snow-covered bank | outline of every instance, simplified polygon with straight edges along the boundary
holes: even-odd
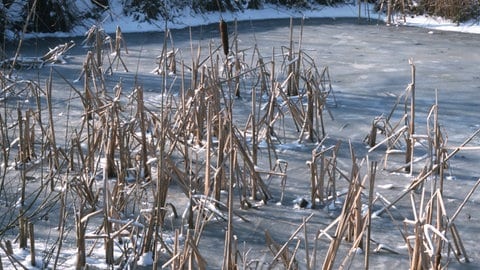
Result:
[[[227,12],[223,13],[215,12],[204,14],[196,14],[190,10],[184,10],[182,15],[175,18],[173,22],[168,22],[168,27],[172,29],[184,28],[194,26],[216,23],[222,18],[227,22],[236,20],[243,21],[269,19],[302,18],[355,18],[360,17],[364,19],[375,19],[386,20],[385,15],[376,13],[373,9],[373,5],[364,6],[360,7],[360,15],[358,6],[348,4],[339,6],[319,6],[306,10],[297,10],[271,5],[265,5],[262,9],[254,10],[247,10],[240,12]],[[480,25],[478,21],[471,21],[458,24],[449,20],[427,16],[418,16],[406,17],[404,23],[403,16],[399,16],[396,20],[396,25],[402,25],[420,27],[437,30],[462,32],[480,34]],[[130,17],[119,15],[122,12],[113,8],[109,17],[103,22],[103,26],[106,31],[114,33],[117,26],[121,27],[123,32],[146,32],[163,30],[165,25],[164,21],[139,22]]]
[[[269,4],[260,9],[252,9],[236,12],[213,12],[201,14],[197,13],[190,9],[185,9],[179,12],[172,20],[167,23],[168,28],[173,29],[179,29],[194,26],[204,25],[218,22],[222,17],[227,23],[235,20],[240,21],[271,19],[300,18],[355,18],[360,17],[364,19],[375,19],[386,20],[385,15],[376,13],[373,9],[373,5],[359,7],[354,5],[324,6],[319,5],[309,9],[293,9]],[[165,27],[165,21],[160,19],[158,20],[141,21],[135,20],[134,16],[130,16],[124,15],[121,4],[118,3],[119,0],[113,0],[110,9],[104,12],[102,21],[95,21],[91,19],[87,19],[68,33],[59,32],[53,33],[37,33],[27,34],[25,38],[45,37],[49,36],[60,37],[82,36],[93,24],[101,24],[107,33],[114,33],[118,25],[124,33],[136,33],[143,32],[162,31]],[[424,16],[416,16],[406,17],[404,22],[403,16],[398,16],[395,23],[396,27],[402,25],[420,27],[436,30],[447,31],[453,31],[478,34],[480,31],[480,26],[478,21],[471,21],[458,24],[446,19]]]

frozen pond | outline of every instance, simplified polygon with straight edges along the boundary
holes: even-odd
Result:
[[[300,38],[301,20],[294,20],[294,47],[302,48],[318,67],[328,66],[337,105],[328,107],[334,119],[325,114],[327,146],[333,145],[339,140],[343,141],[339,154],[339,167],[349,174],[350,164],[349,140],[354,147],[357,158],[362,159],[368,154],[370,160],[383,160],[382,151],[368,153],[368,149],[363,142],[375,117],[389,113],[398,96],[402,95],[411,80],[410,59],[416,68],[416,117],[417,133],[425,133],[428,112],[437,100],[442,131],[448,138],[448,146],[457,147],[480,127],[480,72],[480,35],[434,31],[421,28],[388,26],[364,21],[358,23],[356,19],[306,19]],[[238,210],[250,223],[235,219],[233,232],[237,236],[241,255],[249,255],[244,259],[262,261],[264,255],[267,263],[272,257],[265,243],[265,231],[268,230],[277,243],[284,244],[307,216],[314,214],[307,227],[306,233],[310,238],[330,224],[339,213],[341,209],[294,209],[294,200],[299,197],[308,197],[310,190],[310,173],[305,162],[311,159],[312,143],[297,144],[295,138],[287,136],[283,146],[277,147],[278,157],[289,161],[286,193],[282,204],[271,203],[247,210]],[[110,88],[121,80],[126,93],[136,84],[143,85],[146,100],[157,101],[162,88],[162,76],[150,73],[156,67],[155,58],[162,53],[164,32],[123,34],[128,48],[128,55],[122,50],[122,58],[130,71],[125,73],[121,65],[112,75],[105,75]],[[396,224],[386,214],[372,220],[372,239],[396,251],[381,250],[370,256],[370,269],[408,268],[409,258],[401,232],[403,218],[412,218],[410,201],[408,195],[396,205],[397,209],[392,211]],[[279,65],[284,48],[289,46],[289,20],[238,21],[237,27],[239,50],[245,50],[244,61],[251,62],[253,49],[256,45],[263,58],[273,60]],[[479,167],[480,157],[479,150],[461,152],[450,160],[444,196],[448,202],[447,213],[452,215],[480,175]],[[65,121],[66,110],[65,103],[71,93],[71,87],[61,76],[81,90],[82,82],[73,82],[80,76],[87,49],[81,46],[82,38],[73,38],[77,46],[70,50],[67,63],[54,65],[54,109],[59,121]],[[480,269],[480,252],[477,234],[480,230],[480,194],[477,190],[455,221],[471,262],[462,265],[453,258],[449,269]],[[219,45],[218,25],[211,25],[171,31],[174,46],[179,49],[178,57],[189,65],[198,45],[202,47],[201,55],[208,54],[210,44]],[[200,240],[201,253],[208,262],[208,269],[221,269],[226,222],[216,221],[208,224]],[[377,172],[376,189],[389,200],[393,200],[410,184],[411,175],[381,170]],[[69,40],[54,38],[25,40],[22,56],[42,56],[48,48]],[[50,72],[49,66],[39,69],[18,71],[17,75],[44,83]],[[186,206],[187,197],[174,193],[179,188],[173,185],[169,200],[181,210]],[[237,113],[250,104],[250,93],[242,93],[242,98],[233,100]],[[324,237],[317,248],[318,268],[328,250],[328,243]],[[74,121],[84,111],[79,101],[68,106]],[[303,241],[297,256],[300,269],[305,269],[305,250]],[[352,263],[353,270],[363,267],[363,253],[357,255]],[[272,190],[278,202],[280,188],[276,185]],[[480,146],[480,138],[474,138],[469,146]],[[235,28],[234,22],[228,22],[229,30],[232,34]],[[0,252],[4,266],[9,269],[4,255]],[[51,225],[39,222],[39,227],[47,228]],[[12,229],[6,236],[11,238],[16,232]],[[313,240],[309,240],[309,253],[313,248]],[[345,191],[348,186],[339,186],[339,192]],[[293,250],[296,243],[295,239],[289,246]],[[70,240],[68,247],[73,248],[75,242]],[[303,229],[297,238],[304,239]],[[348,250],[344,248],[339,251],[342,255]],[[378,209],[383,205],[379,202],[374,209]],[[266,157],[266,151],[259,153]],[[43,234],[48,235],[48,228]]]

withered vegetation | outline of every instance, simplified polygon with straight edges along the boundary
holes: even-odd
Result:
[[[225,21],[221,21],[219,39],[210,43],[206,53],[192,42],[190,63],[181,59],[170,32],[166,28],[162,52],[157,59],[154,72],[163,78],[159,102],[152,105],[146,101],[141,83],[128,90],[120,81],[111,90],[104,79],[121,65],[127,73],[129,69],[121,57],[129,53],[119,27],[114,42],[97,27],[90,28],[85,41],[92,46],[86,55],[80,78],[82,89],[64,79],[70,87],[70,99],[65,101],[66,108],[80,106],[81,112],[67,109],[66,123],[57,122],[52,110],[53,95],[52,80],[63,76],[53,67],[45,85],[29,80],[17,80],[4,71],[0,75],[2,104],[0,117],[1,149],[1,177],[0,196],[3,215],[0,228],[1,247],[8,258],[3,264],[23,266],[13,253],[8,233],[17,231],[19,248],[31,248],[31,265],[35,264],[35,223],[53,216],[52,209],[59,213],[53,244],[44,254],[44,267],[60,268],[62,247],[69,230],[73,230],[76,244],[76,269],[84,269],[94,249],[103,248],[105,264],[124,268],[135,265],[147,253],[153,258],[154,266],[175,269],[208,269],[208,261],[199,247],[203,234],[212,221],[226,223],[223,253],[216,258],[223,260],[223,269],[261,269],[264,265],[286,269],[333,269],[338,266],[348,267],[360,248],[363,252],[365,269],[369,269],[369,255],[377,251],[397,252],[373,239],[371,228],[372,215],[391,215],[396,202],[410,196],[413,218],[405,219],[399,231],[407,246],[411,269],[441,269],[449,263],[451,255],[459,261],[468,262],[468,255],[454,221],[480,182],[465,194],[464,201],[451,216],[445,211],[444,174],[448,161],[480,133],[476,131],[461,145],[450,151],[439,124],[438,104],[432,105],[427,121],[427,134],[417,134],[415,124],[415,63],[410,62],[412,80],[388,115],[375,118],[365,141],[370,147],[369,152],[384,151],[383,166],[386,170],[416,174],[418,166],[423,167],[406,190],[390,201],[374,190],[378,163],[357,157],[352,141],[348,143],[351,158],[347,172],[338,165],[338,151],[343,142],[328,146],[325,142],[328,129],[324,117],[334,117],[328,109],[336,103],[328,67],[320,67],[299,42],[294,42],[294,26],[292,20],[288,43],[268,58],[261,55],[257,43],[244,50],[239,48],[236,31],[228,32]],[[234,229],[240,223],[249,223],[248,212],[277,197],[282,202],[289,175],[289,161],[278,157],[276,149],[293,135],[299,144],[317,143],[306,161],[310,177],[309,200],[313,209],[339,206],[341,210],[327,227],[309,223],[315,212],[298,222],[297,228],[285,242],[279,243],[269,231],[265,231],[265,254],[250,254],[240,248]],[[49,62],[73,44],[66,44],[48,52],[41,60]],[[426,157],[416,158],[415,153],[419,140],[428,149]],[[13,65],[4,64],[5,70],[30,67],[17,57]],[[251,101],[250,106],[237,109],[235,100],[247,96]],[[400,168],[390,166],[392,155],[405,160]],[[317,249],[323,240],[327,242],[327,250]],[[340,185],[347,187],[344,195],[337,191]],[[30,103],[14,102],[23,98],[34,101]],[[372,211],[375,203],[383,205],[380,210]],[[317,233],[310,235],[307,228],[313,226]],[[244,59],[247,49],[252,59]],[[168,80],[172,75],[181,82]],[[261,146],[265,154],[257,154]],[[184,209],[181,217],[177,209]]]

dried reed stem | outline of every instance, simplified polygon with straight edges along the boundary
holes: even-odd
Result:
[[[408,135],[406,143],[407,145],[406,155],[406,159],[405,163],[410,165],[413,160],[413,146],[414,148],[413,136],[415,133],[415,77],[416,75],[415,70],[415,66],[412,59],[410,58],[409,63],[411,67],[411,82],[408,87],[410,95],[410,116],[408,120]],[[407,172],[411,172],[411,165],[405,168]]]
[[[34,229],[34,225],[32,222],[28,222],[28,233],[30,241],[30,260],[31,266],[35,267],[36,266],[36,262],[35,255],[36,257],[35,246],[35,238]]]
[[[368,206],[368,210],[366,218],[366,223],[368,223],[368,225],[366,235],[365,256],[365,269],[369,269],[369,261],[371,237],[371,223],[373,203],[374,189],[376,172],[377,168],[377,163],[376,161],[372,161],[370,165],[369,180],[369,189]]]

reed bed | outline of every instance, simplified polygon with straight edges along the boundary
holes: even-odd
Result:
[[[92,47],[86,55],[79,80],[83,89],[77,89],[72,83],[68,108],[76,99],[82,108],[63,125],[56,122],[52,107],[53,81],[57,71],[52,68],[45,88],[33,81],[16,81],[1,73],[3,105],[0,117],[2,178],[0,191],[6,215],[2,219],[0,237],[11,231],[18,231],[20,248],[31,247],[32,262],[35,266],[34,220],[47,219],[52,209],[59,213],[57,235],[54,244],[44,257],[44,267],[60,268],[62,247],[68,230],[74,230],[77,269],[88,268],[87,258],[100,247],[105,264],[123,269],[134,266],[149,256],[154,268],[189,269],[208,269],[209,260],[202,254],[201,243],[205,230],[215,222],[225,225],[222,269],[257,269],[278,267],[285,269],[318,269],[348,268],[360,250],[364,251],[363,266],[368,270],[372,239],[372,216],[391,212],[397,202],[409,194],[414,218],[405,220],[403,234],[412,269],[443,268],[449,255],[464,262],[469,260],[454,220],[478,185],[466,195],[463,203],[451,217],[445,211],[443,170],[448,166],[448,160],[479,134],[479,130],[452,152],[448,153],[445,136],[439,128],[436,103],[427,118],[427,135],[416,134],[415,124],[415,64],[411,62],[412,80],[387,117],[382,116],[372,120],[372,129],[366,139],[372,153],[386,143],[384,162],[387,169],[388,157],[397,150],[405,155],[405,163],[392,171],[403,170],[415,175],[417,166],[423,166],[407,190],[378,211],[373,212],[373,205],[384,197],[374,191],[378,163],[357,157],[352,142],[347,143],[351,158],[346,169],[338,163],[342,141],[329,146],[324,111],[333,119],[326,100],[336,103],[328,67],[319,67],[302,46],[302,25],[298,45],[294,48],[294,27],[292,19],[289,43],[278,56],[273,50],[271,60],[260,55],[257,43],[250,49],[252,58],[248,63],[237,43],[237,33],[230,34],[224,20],[219,23],[220,43],[211,42],[206,53],[191,43],[191,63],[180,60],[170,32],[166,28],[162,51],[152,72],[162,77],[161,100],[153,105],[145,101],[143,85],[137,84],[128,89],[120,81],[111,89],[105,79],[120,62],[125,72],[129,70],[122,58],[121,47],[127,52],[125,40],[118,27],[114,44],[99,27],[92,27],[84,42]],[[253,255],[241,250],[235,230],[239,223],[250,224],[249,212],[273,201],[283,203],[288,185],[287,179],[292,173],[287,160],[278,157],[277,147],[292,138],[300,144],[316,144],[307,161],[310,178],[309,200],[313,212],[295,224],[296,228],[284,243],[268,231],[263,232],[269,254]],[[340,209],[331,223],[325,226],[311,223],[316,210],[325,209]],[[239,117],[235,100],[252,93],[248,116]],[[416,143],[419,139],[427,141],[429,157],[415,160]],[[12,265],[23,267],[6,243],[0,245]],[[30,98],[36,102],[26,104],[11,102],[10,96]],[[395,122],[393,114],[404,100],[402,117]],[[168,76],[178,76],[180,83],[168,81]],[[429,193],[424,182],[432,179]],[[172,194],[173,184],[182,194]],[[263,155],[259,155],[259,145],[264,145]],[[384,140],[377,142],[380,135],[386,136]],[[343,194],[338,187],[347,187]],[[184,209],[181,216],[176,209]]]
[[[468,256],[460,235],[456,229],[454,221],[458,213],[464,206],[463,202],[451,217],[446,211],[444,195],[445,171],[449,166],[448,161],[460,151],[467,149],[466,145],[479,135],[480,130],[475,131],[472,135],[459,146],[454,148],[452,152],[448,153],[447,140],[440,127],[437,101],[431,108],[427,117],[426,126],[426,134],[419,134],[415,126],[415,65],[410,59],[412,81],[407,87],[403,95],[399,96],[388,117],[380,117],[375,119],[372,126],[372,132],[366,138],[371,147],[369,151],[373,151],[382,144],[387,144],[384,159],[386,169],[388,156],[393,153],[405,155],[405,164],[392,170],[396,172],[403,170],[411,174],[418,171],[414,176],[408,188],[397,197],[394,201],[385,203],[384,207],[375,213],[380,214],[387,211],[406,196],[410,196],[412,219],[407,218],[403,221],[404,227],[402,234],[406,243],[410,259],[410,269],[443,269],[447,267],[452,255],[458,262],[469,262]],[[403,114],[398,122],[391,123],[392,117],[400,104],[403,99]],[[427,154],[420,158],[415,158],[415,150],[420,145]],[[386,138],[378,144],[373,143],[378,129]],[[464,203],[478,187],[478,180],[470,192],[465,195]],[[414,170],[416,164],[421,166],[421,170]],[[429,187],[424,183],[431,182]],[[416,143],[420,141],[425,143]]]

